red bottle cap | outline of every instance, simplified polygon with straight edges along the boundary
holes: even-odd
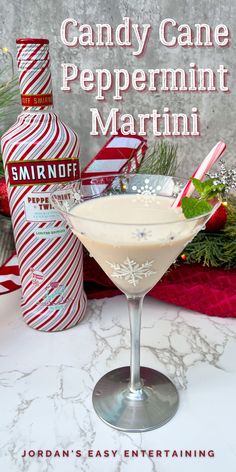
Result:
[[[36,38],[20,38],[16,40],[16,44],[49,44],[49,40],[48,39]]]

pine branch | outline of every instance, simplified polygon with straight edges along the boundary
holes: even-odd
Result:
[[[187,256],[186,263],[199,263],[209,267],[222,267],[226,269],[236,268],[236,197],[231,195],[227,198],[228,208],[228,216],[226,225],[224,229],[216,233],[209,233],[202,231],[198,234],[190,244],[185,248],[184,253]]]
[[[185,248],[184,252],[187,257],[187,263],[200,263],[205,266],[212,267],[217,267],[225,265],[224,253],[224,249],[227,239],[222,233],[219,237],[219,233],[206,233],[202,231],[198,234],[190,244]]]
[[[150,149],[145,157],[143,162],[139,168],[138,173],[145,174],[175,175],[178,164],[177,159],[177,146],[172,145],[166,142],[162,141],[153,145]]]
[[[6,118],[9,119],[9,116],[13,113],[15,113],[15,108],[19,101],[18,81],[17,78],[14,78],[8,82],[6,82],[0,86],[0,130],[1,134],[3,133],[7,125],[6,120]]]

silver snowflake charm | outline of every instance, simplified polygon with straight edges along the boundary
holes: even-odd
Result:
[[[225,186],[225,194],[230,193],[231,190],[235,190],[236,188],[236,169],[228,169],[225,167],[225,163],[224,159],[219,161],[220,165],[220,171],[213,174],[207,174],[209,177],[215,179],[214,185],[220,184],[224,184]]]
[[[133,238],[137,239],[138,241],[143,240],[148,240],[148,238],[152,236],[152,232],[150,230],[146,230],[146,228],[140,229],[137,228],[132,234]]]
[[[150,270],[154,262],[155,261],[147,261],[141,264],[138,263],[133,260],[130,260],[128,256],[122,264],[114,263],[107,261],[106,262],[113,270],[110,277],[113,277],[126,280],[127,282],[135,287],[143,278],[146,278],[157,273],[151,270]]]

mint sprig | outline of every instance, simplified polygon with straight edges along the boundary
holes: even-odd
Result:
[[[220,195],[224,192],[225,186],[225,185],[220,183],[220,184],[216,183],[215,179],[211,178],[210,178],[203,182],[195,178],[191,178],[192,182],[195,188],[199,194],[201,199],[205,200],[209,200]]]
[[[182,200],[182,210],[186,218],[190,218],[197,217],[203,214],[207,213],[212,210],[212,205],[207,202],[206,201],[191,197],[184,197]]]
[[[181,205],[184,216],[189,219],[190,218],[197,217],[203,214],[207,213],[211,211],[213,207],[209,201],[223,194],[225,189],[225,185],[220,183],[221,184],[215,183],[215,179],[211,178],[208,179],[203,182],[195,178],[191,178],[192,182],[195,188],[199,195],[199,198],[191,197],[184,197],[181,202]]]

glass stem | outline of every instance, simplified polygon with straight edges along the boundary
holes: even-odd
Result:
[[[129,314],[130,324],[131,349],[130,362],[130,391],[133,393],[140,391],[142,387],[140,376],[140,338],[141,320],[142,308],[144,296],[136,297],[127,296]]]

